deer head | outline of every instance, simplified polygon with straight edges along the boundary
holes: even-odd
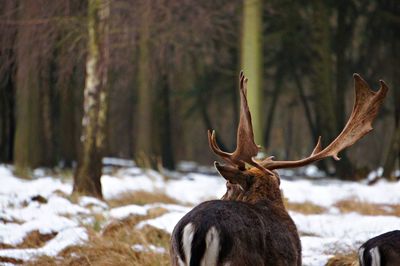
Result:
[[[214,153],[223,159],[227,163],[223,165],[215,161],[215,166],[221,176],[227,180],[227,191],[222,199],[227,200],[236,200],[254,203],[261,200],[269,200],[279,204],[283,204],[279,188],[280,181],[278,173],[274,170],[278,169],[299,167],[304,166],[325,158],[330,157],[336,160],[340,160],[338,153],[347,147],[350,146],[360,139],[372,129],[372,122],[375,118],[381,105],[387,93],[388,89],[384,81],[380,80],[380,88],[377,92],[373,92],[365,81],[357,74],[353,75],[354,79],[355,99],[353,109],[349,119],[343,130],[326,148],[322,149],[321,144],[321,136],[318,141],[310,156],[300,160],[290,161],[276,161],[270,156],[262,160],[255,159],[260,147],[255,144],[252,126],[251,116],[246,97],[247,93],[247,79],[241,71],[239,78],[240,102],[241,102],[240,115],[240,119],[237,131],[237,146],[235,152],[229,153],[221,150],[217,145],[215,131],[208,131],[208,138],[210,147]]]

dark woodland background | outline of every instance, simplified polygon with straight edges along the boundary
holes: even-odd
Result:
[[[111,0],[109,7],[108,30],[109,60],[105,61],[107,73],[105,138],[102,156],[132,158],[140,165],[173,169],[180,160],[189,160],[211,165],[214,158],[208,147],[206,129],[215,129],[222,146],[229,150],[234,150],[238,117],[237,77],[242,65],[243,45],[246,41],[243,26],[245,1],[233,0]],[[352,179],[363,178],[368,171],[384,165],[386,177],[391,178],[400,156],[400,2],[396,0],[323,0],[304,1],[272,0],[262,1],[259,15],[246,18],[261,20],[260,36],[261,52],[253,51],[261,60],[261,124],[256,124],[262,131],[261,143],[268,154],[280,159],[297,159],[308,155],[321,134],[326,145],[341,131],[351,111],[354,96],[352,74],[357,72],[376,90],[379,85],[378,80],[383,78],[390,88],[389,94],[370,134],[343,154],[339,165],[330,160],[317,166],[340,178]],[[88,52],[88,18],[90,2],[79,0],[0,0],[0,162],[13,163],[21,176],[38,167],[52,167],[68,168],[74,166],[81,153],[82,120],[84,109],[84,93]]]

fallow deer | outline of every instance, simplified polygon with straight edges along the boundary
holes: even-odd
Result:
[[[215,166],[221,176],[226,179],[227,190],[221,200],[212,200],[200,204],[183,217],[174,228],[171,239],[170,255],[172,265],[179,266],[188,265],[192,266],[199,265],[209,266],[218,265],[243,266],[248,265],[269,265],[273,266],[288,265],[301,265],[301,245],[296,226],[285,208],[279,185],[280,179],[275,169],[300,167],[330,156],[339,161],[338,153],[355,142],[369,132],[372,128],[371,124],[376,116],[388,89],[384,82],[380,81],[381,87],[378,92],[371,91],[368,85],[358,74],[354,74],[355,101],[350,119],[338,137],[323,150],[320,137],[310,157],[295,161],[274,161],[272,156],[262,160],[253,159],[258,154],[259,148],[254,141],[251,117],[246,97],[247,89],[247,79],[241,71],[239,79],[240,99],[241,104],[240,117],[237,133],[237,149],[232,153],[228,153],[221,150],[217,144],[215,132],[208,132],[209,145],[213,152],[222,158],[226,162],[225,166],[215,161]]]
[[[360,266],[396,266],[400,265],[400,231],[398,230],[385,233],[370,239],[361,246],[359,250],[359,262]]]

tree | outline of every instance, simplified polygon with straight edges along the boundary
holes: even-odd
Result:
[[[76,172],[74,176],[74,193],[82,193],[101,198],[102,194],[100,179],[102,170],[102,159],[105,143],[105,128],[107,109],[107,92],[106,88],[107,84],[109,57],[109,24],[110,2],[107,0],[88,0],[88,35],[86,69],[86,79],[84,91],[84,112],[82,122],[81,149],[78,159],[78,164]]]
[[[153,157],[154,153],[153,145],[153,109],[154,109],[152,80],[151,65],[150,43],[151,9],[151,1],[142,1],[141,4],[141,22],[142,22],[139,33],[138,76],[137,75],[138,83],[138,102],[136,118],[139,123],[137,127],[136,159],[140,161],[147,160]]]
[[[23,176],[28,176],[29,169],[41,166],[51,166],[53,157],[51,141],[52,129],[50,118],[50,94],[49,65],[51,61],[53,41],[50,36],[52,25],[46,22],[40,23],[34,20],[45,16],[46,11],[41,9],[41,5],[34,1],[25,1],[20,4],[18,18],[19,23],[16,44],[16,62],[17,66],[16,77],[16,129],[14,143],[14,161],[17,174]],[[33,44],[36,49],[31,49]],[[51,3],[48,7],[52,7]]]
[[[313,29],[311,38],[312,46],[312,59],[311,66],[312,70],[311,79],[311,85],[315,100],[314,103],[314,111],[316,119],[315,127],[318,133],[318,135],[323,136],[322,141],[323,145],[327,145],[333,138],[336,132],[336,120],[334,106],[335,100],[332,87],[332,68],[330,40],[329,10],[327,4],[318,0],[314,0],[312,3],[312,21]],[[323,162],[318,164],[327,172],[327,167]]]
[[[262,0],[243,0],[243,17],[242,38],[241,36],[242,43],[241,52],[242,68],[249,80],[248,87],[248,96],[247,96],[249,105],[252,115],[252,119],[255,141],[258,144],[263,145],[262,105],[263,101],[262,90],[262,81],[263,77],[262,72],[262,68],[263,64],[262,59]]]

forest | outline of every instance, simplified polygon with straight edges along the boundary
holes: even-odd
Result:
[[[400,204],[400,5],[398,0],[268,0],[0,0],[0,265],[78,265],[137,266],[170,265],[175,226],[202,202],[217,199],[215,204],[251,204],[234,193],[249,193],[258,183],[267,188],[251,195],[256,203],[279,200],[277,210],[286,215],[297,242],[297,261],[306,266],[344,266],[357,265],[361,245],[369,239],[390,231],[395,232],[399,240]],[[344,141],[342,133],[355,109],[359,105],[357,122]],[[305,163],[282,163],[313,157]],[[330,146],[339,135],[343,144]],[[252,232],[242,227],[245,239]],[[240,213],[235,208],[227,220]],[[266,223],[267,232],[277,233]],[[373,130],[367,134],[371,120]],[[234,152],[228,156],[221,151]],[[233,184],[237,190],[231,194]]]
[[[384,166],[384,177],[391,179],[399,159],[399,119],[400,113],[399,72],[399,4],[393,0],[361,1],[257,1],[244,12],[243,1],[143,1],[113,0],[107,7],[107,15],[98,29],[92,22],[86,1],[62,0],[57,1],[3,0],[0,5],[0,147],[0,161],[14,164],[18,173],[25,175],[37,167],[74,167],[82,153],[84,104],[91,95],[83,93],[88,81],[87,63],[91,56],[93,46],[100,45],[100,61],[102,103],[98,105],[104,117],[97,135],[102,135],[101,156],[135,159],[137,164],[157,168],[175,169],[177,162],[185,160],[208,164],[214,159],[208,148],[206,134],[207,129],[215,129],[219,132],[220,146],[233,151],[238,115],[237,75],[242,68],[249,78],[251,87],[249,99],[253,114],[256,142],[264,147],[266,153],[281,159],[301,158],[310,152],[318,137],[322,136],[323,143],[329,143],[342,129],[350,113],[353,99],[352,74],[357,72],[376,89],[381,78],[390,86],[389,97],[374,126],[374,134],[344,154],[339,165],[330,161],[318,165],[323,171],[344,179],[359,179],[369,171]],[[90,43],[92,37],[101,44]],[[92,30],[98,31],[94,37],[90,35]]]

